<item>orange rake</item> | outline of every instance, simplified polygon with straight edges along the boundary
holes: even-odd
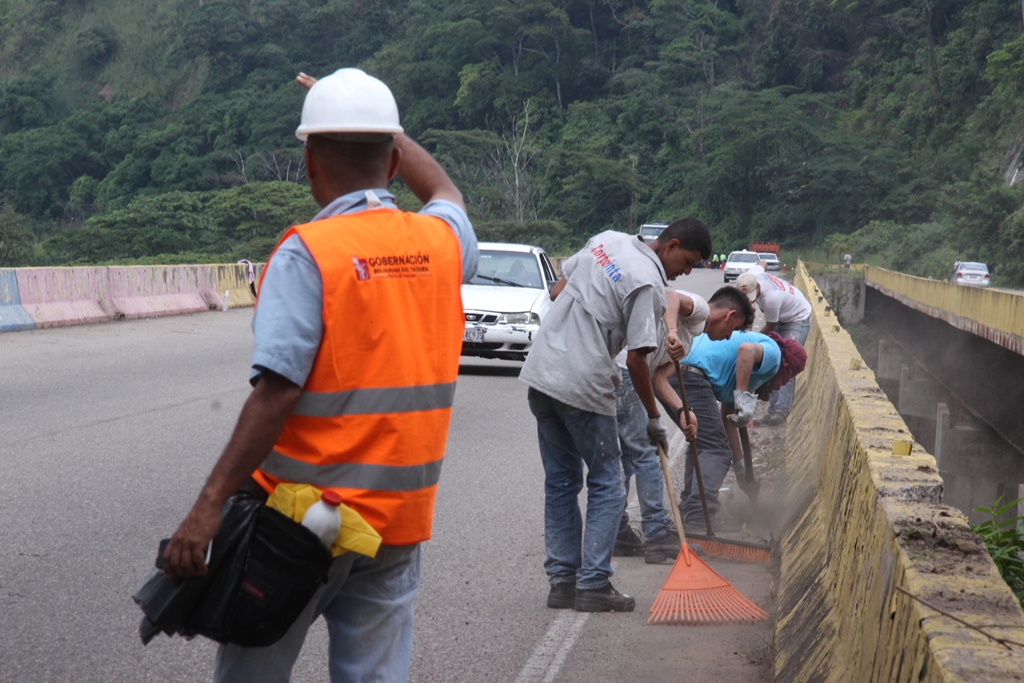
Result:
[[[742,594],[692,552],[688,546],[683,525],[676,504],[666,455],[659,444],[657,448],[661,462],[681,543],[681,550],[666,581],[651,608],[647,624],[692,625],[750,623],[768,619],[768,614]]]

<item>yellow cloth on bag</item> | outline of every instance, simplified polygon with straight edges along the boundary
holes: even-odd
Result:
[[[341,515],[341,528],[338,536],[330,548],[331,556],[336,557],[346,552],[353,551],[371,558],[375,557],[383,538],[356,511],[342,503],[339,507]],[[310,485],[295,483],[282,483],[277,485],[265,504],[300,523],[306,511],[321,499],[322,491]]]

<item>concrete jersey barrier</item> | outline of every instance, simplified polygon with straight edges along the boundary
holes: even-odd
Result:
[[[248,267],[244,264],[210,265],[38,268],[0,269],[0,332],[101,322],[123,318],[128,319],[172,315],[209,310],[213,308],[253,306],[255,301],[248,284]],[[256,278],[262,272],[262,264],[255,264]]]
[[[921,449],[859,355],[848,334],[839,325],[803,264],[799,264],[795,282],[813,304],[812,328],[807,345],[809,362],[797,385],[795,405],[786,430],[790,518],[781,540],[781,559],[775,641],[775,680],[780,683],[819,682],[998,682],[1024,680],[1024,648],[1004,646],[944,616],[897,590],[896,585],[972,624],[983,625],[994,635],[1024,643],[1024,612],[985,551],[978,552],[964,542],[978,542],[961,511],[941,504],[942,481],[933,458]]]
[[[0,332],[35,329],[35,323],[22,306],[20,296],[16,271],[12,269],[0,269]]]

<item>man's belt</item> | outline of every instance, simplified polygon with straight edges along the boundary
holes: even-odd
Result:
[[[685,372],[689,372],[694,374],[706,380],[707,380],[707,376],[705,372],[700,368],[692,365],[686,364],[681,364],[681,370]]]

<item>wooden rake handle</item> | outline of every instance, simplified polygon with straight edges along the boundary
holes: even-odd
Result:
[[[709,512],[707,507],[705,490],[702,478],[696,442],[690,445],[693,451],[693,459],[694,471],[697,482],[707,533],[708,536],[714,536],[714,532],[710,520]],[[690,407],[687,398],[682,375],[681,367],[678,360],[673,360],[678,385],[683,405],[683,412],[687,426],[690,426]]]
[[[675,495],[669,468],[668,458],[660,443],[655,445],[660,459],[664,475],[665,482],[670,498],[670,505],[677,528],[681,544],[683,558],[687,566],[691,566],[691,560],[683,526],[678,506],[675,502]]]

